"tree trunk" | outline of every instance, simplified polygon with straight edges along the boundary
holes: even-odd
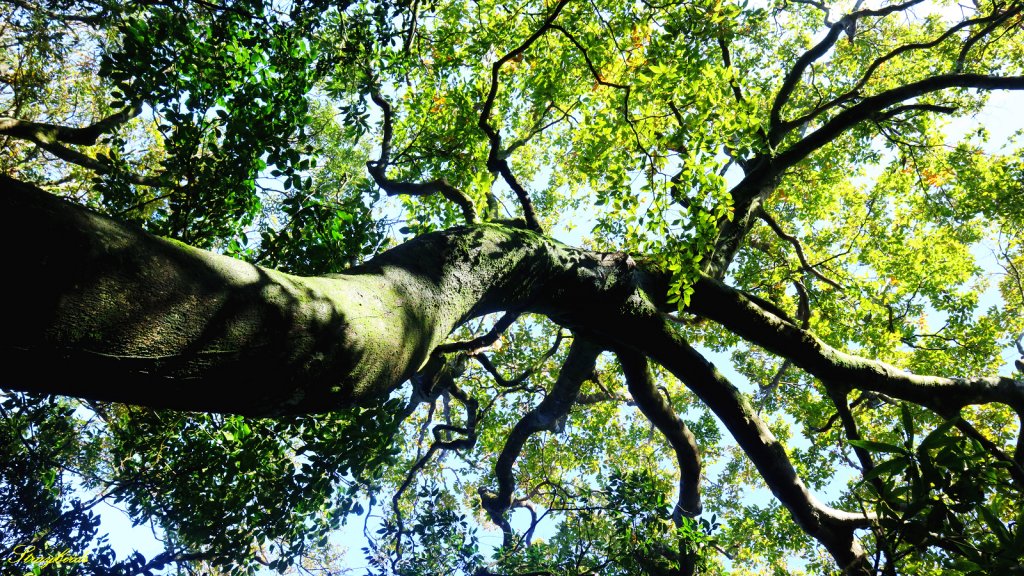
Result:
[[[337,407],[375,403],[415,373],[456,326],[474,316],[500,310],[530,310],[570,318],[595,296],[604,301],[621,279],[609,283],[623,259],[574,250],[527,230],[494,225],[463,227],[419,237],[338,276],[311,278],[284,274],[154,236],[69,203],[26,184],[0,176],[0,201],[8,220],[2,233],[17,275],[6,287],[9,314],[0,343],[0,357],[7,372],[3,387],[166,408],[260,415],[327,411]]]

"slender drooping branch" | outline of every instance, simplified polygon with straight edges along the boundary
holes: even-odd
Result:
[[[1013,457],[1008,454],[963,417],[959,412],[954,414],[946,414],[945,417],[955,419],[955,425],[965,436],[975,440],[996,460],[1005,464],[1006,469],[1010,475],[1017,484],[1019,488],[1024,489],[1024,465],[1015,461]]]
[[[475,206],[471,198],[442,178],[435,179],[425,182],[410,182],[391,179],[387,175],[393,136],[393,111],[390,104],[376,88],[372,88],[370,92],[371,100],[382,110],[382,128],[381,149],[378,160],[366,162],[368,172],[376,184],[389,195],[427,196],[439,193],[446,199],[459,206],[468,225],[478,223],[478,218]]]
[[[767,224],[775,233],[779,238],[785,240],[793,246],[796,254],[803,270],[813,275],[820,280],[842,291],[843,287],[839,283],[829,278],[823,274],[808,262],[801,243],[797,237],[787,233],[767,211],[762,208],[757,211],[757,216]]]
[[[505,515],[512,505],[515,486],[513,467],[528,439],[537,432],[553,429],[558,421],[566,416],[577,398],[582,383],[593,376],[596,359],[603,350],[598,346],[580,337],[575,337],[559,374],[550,392],[536,407],[520,419],[506,438],[504,446],[495,464],[495,476],[498,483],[498,490],[496,494],[481,488],[480,493],[482,505],[491,520],[503,529],[505,546],[511,545],[513,534]]]
[[[672,517],[677,526],[681,524],[681,516],[695,517],[701,513],[702,507],[700,493],[700,485],[702,465],[698,446],[694,435],[675,412],[668,400],[657,388],[650,372],[646,357],[632,350],[618,350],[617,354],[631,395],[639,409],[664,436],[675,452],[680,472],[678,503],[673,510]]]
[[[565,337],[564,333],[560,330],[557,335],[554,342],[550,348],[528,368],[520,374],[512,378],[504,378],[487,355],[483,352],[479,352],[471,356],[473,359],[477,360],[486,371],[492,375],[498,385],[507,388],[517,387],[524,383],[525,381],[544,365],[544,363],[556,353],[562,342]]]
[[[486,334],[480,336],[467,341],[454,342],[442,344],[436,348],[436,352],[445,353],[460,351],[465,351],[470,356],[474,356],[478,353],[482,353],[485,349],[490,348],[513,323],[519,318],[520,314],[515,312],[507,312],[502,316]]]
[[[428,450],[410,467],[404,480],[392,497],[392,507],[395,513],[396,527],[395,545],[397,558],[402,557],[402,539],[404,535],[404,526],[401,508],[399,504],[405,492],[425,465],[431,460],[436,453],[448,450],[469,450],[476,444],[479,402],[459,388],[450,374],[445,374],[439,388],[448,392],[466,408],[466,422],[464,426],[455,426],[443,424],[431,428],[433,440]],[[455,433],[464,434],[461,438],[445,439],[441,436],[445,433]]]
[[[630,113],[630,100],[632,92],[632,85],[607,81],[594,64],[586,47],[573,34],[563,27],[556,24],[550,28],[559,32],[569,40],[582,56],[587,67],[597,85],[611,88],[623,91],[622,115],[633,135],[637,149],[646,155],[648,154],[643,145],[635,123]]]
[[[836,408],[836,414],[842,425],[845,436],[848,440],[858,441],[863,439],[861,435],[850,404],[848,400],[849,390],[843,387],[834,385],[826,388]],[[874,469],[874,463],[869,452],[860,446],[853,446],[853,450],[860,463],[862,473],[866,474]],[[880,479],[872,478],[873,484],[880,488]]]
[[[513,174],[507,160],[508,151],[502,149],[502,138],[498,131],[491,125],[490,120],[498,91],[500,71],[504,64],[520,57],[542,36],[551,28],[564,7],[568,4],[568,0],[560,0],[538,29],[520,45],[495,62],[492,66],[489,91],[481,105],[478,126],[487,136],[490,146],[487,164],[490,171],[499,173],[517,196],[523,210],[523,214],[529,229],[540,231],[541,227],[529,194]]]

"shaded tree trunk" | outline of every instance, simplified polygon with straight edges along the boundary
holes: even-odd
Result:
[[[378,401],[420,369],[432,351],[457,325],[477,315],[500,310],[540,311],[571,323],[587,305],[610,304],[609,296],[624,297],[624,259],[575,250],[529,231],[495,225],[464,227],[419,237],[342,274],[326,277],[299,277],[259,267],[154,236],[69,203],[23,183],[0,176],[0,202],[10,221],[2,233],[18,276],[5,288],[10,311],[0,343],[7,388],[147,405],[152,407],[262,415],[326,411],[346,405],[366,405]]]

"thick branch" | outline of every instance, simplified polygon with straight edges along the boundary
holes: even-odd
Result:
[[[786,358],[826,383],[877,392],[939,410],[956,409],[969,404],[997,402],[1007,404],[1019,410],[1024,410],[1024,383],[1005,377],[950,378],[916,375],[880,361],[863,358],[834,349],[808,331],[768,310],[744,294],[715,280],[703,278],[696,285],[690,306],[692,312],[719,323],[729,330],[751,342]]]
[[[0,176],[0,210],[11,217],[0,233],[11,249],[8,263],[20,276],[6,288],[13,306],[0,337],[0,359],[12,375],[3,384],[9,388],[171,408],[266,415],[331,410],[344,405],[375,403],[415,373],[458,324],[478,315],[524,305],[560,282],[566,271],[555,262],[574,252],[525,230],[489,225],[422,236],[341,275],[314,279],[292,276],[154,237],[66,202],[26,184]],[[601,266],[595,261],[574,269],[570,277]]]
[[[695,517],[701,513],[700,483],[702,466],[696,439],[684,422],[677,416],[670,403],[656,387],[648,367],[647,359],[640,354],[627,350],[621,350],[617,352],[629,390],[639,409],[665,437],[675,452],[680,474],[678,502],[671,516],[678,526],[681,522],[680,515]]]
[[[894,88],[866,98],[837,114],[822,126],[778,155],[772,163],[772,173],[779,174],[829,143],[851,127],[880,113],[884,114],[888,107],[923,95],[952,88],[988,90],[1024,90],[1024,76],[998,76],[978,74],[945,74],[931,77]]]
[[[77,128],[45,123],[39,123],[8,117],[0,117],[0,134],[28,140],[41,144],[49,144],[59,142],[67,144],[91,146],[96,144],[100,136],[111,131],[141,113],[141,106],[129,106],[88,126]]]
[[[806,70],[809,66],[829,52],[844,32],[858,19],[864,17],[879,17],[905,10],[924,0],[910,0],[906,2],[875,10],[863,10],[848,14],[832,25],[824,38],[801,56],[787,74],[773,102],[770,114],[769,133],[772,145],[779,143],[784,128],[781,113]]]
[[[721,373],[668,326],[664,323],[659,333],[646,343],[652,352],[652,357],[688,386],[721,420],[756,467],[772,492],[789,511],[798,525],[808,534],[820,542],[833,556],[845,574],[868,574],[868,563],[863,551],[853,534],[853,529],[868,526],[871,520],[866,516],[835,510],[819,502],[807,489],[798,476],[783,447],[776,439],[743,395]]]
[[[65,144],[90,146],[96,144],[100,136],[123,124],[140,113],[141,108],[137,106],[128,107],[89,126],[77,128],[45,123],[39,123],[7,117],[0,117],[0,134],[29,141],[58,158],[101,174],[116,174],[137,185],[146,186],[160,186],[164,184],[159,177],[146,177],[133,174],[125,174],[112,166],[67,146]]]
[[[824,113],[856,98],[864,87],[882,65],[890,60],[908,52],[932,48],[941,44],[961,30],[979,24],[988,25],[965,42],[961,55],[953,71],[959,73],[962,67],[961,59],[974,43],[993,29],[1021,11],[1022,6],[1015,6],[1004,12],[997,12],[982,17],[964,20],[952,26],[931,41],[904,44],[875,59],[868,67],[854,86],[841,95],[795,119],[781,124],[776,135],[778,141],[794,128],[809,122]]]

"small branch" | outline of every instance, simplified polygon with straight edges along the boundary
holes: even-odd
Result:
[[[467,341],[449,343],[441,344],[435,348],[435,353],[449,353],[459,351],[466,351],[468,356],[474,356],[483,352],[491,347],[500,337],[521,315],[517,312],[506,312],[494,325],[486,334]]]
[[[827,277],[810,264],[805,255],[801,242],[796,236],[786,233],[774,218],[762,207],[757,210],[757,216],[769,226],[777,236],[791,244],[794,248],[803,270],[813,275],[820,280],[839,290],[844,290],[843,286],[837,282]]]
[[[85,154],[57,143],[35,142],[38,146],[58,158],[65,161],[93,171],[100,174],[115,175],[124,178],[132,184],[151,187],[163,187],[165,184],[160,176],[154,177],[148,177],[122,172],[111,166]]]
[[[1020,488],[1024,488],[1024,465],[1017,461],[1015,457],[1011,457],[992,441],[983,434],[975,427],[960,416],[956,421],[955,426],[968,437],[975,439],[995,460],[1006,463],[1008,472]],[[959,413],[947,413],[942,415],[947,417],[959,416]]]
[[[399,504],[401,498],[419,472],[432,458],[436,452],[446,450],[463,450],[472,448],[475,444],[477,439],[476,427],[478,422],[478,401],[461,390],[450,378],[444,385],[451,395],[462,403],[466,410],[466,425],[462,427],[447,425],[438,425],[431,429],[434,439],[426,454],[419,458],[409,470],[404,480],[392,498],[392,503],[395,514],[397,532],[396,537],[396,557],[402,557],[402,539],[404,531],[403,521]],[[465,433],[465,437],[453,440],[441,440],[441,432],[447,432]]]
[[[819,427],[811,427],[811,430],[816,433],[823,433],[828,431],[840,417],[839,411],[831,415],[825,424]],[[870,397],[868,393],[862,393],[858,398],[851,403],[849,403],[848,409],[851,411]],[[871,396],[875,396],[872,393]]]
[[[390,179],[386,174],[390,159],[393,131],[393,111],[389,103],[376,88],[371,88],[370,98],[382,111],[383,121],[381,151],[377,161],[366,162],[368,172],[376,184],[390,196],[400,195],[419,196],[428,196],[439,192],[443,197],[459,206],[468,224],[474,224],[479,221],[474,203],[465,193],[451,185],[444,178],[423,182],[407,182]]]
[[[542,230],[531,199],[528,193],[513,175],[507,160],[507,151],[502,151],[500,134],[489,122],[497,94],[501,67],[506,63],[522,56],[529,47],[552,27],[556,19],[569,0],[560,0],[540,27],[525,41],[493,64],[489,91],[482,104],[478,125],[488,138],[490,147],[487,164],[490,171],[499,173],[517,196],[523,209],[524,217],[529,228],[536,231]]]
[[[950,114],[955,113],[957,109],[951,106],[924,104],[908,104],[891,108],[872,117],[873,121],[879,123],[889,120],[901,114],[912,111],[922,111],[946,114]]]
[[[492,375],[499,386],[508,388],[518,386],[524,382],[531,376],[550,358],[555,354],[564,338],[564,335],[560,330],[553,344],[533,365],[517,377],[510,379],[504,378],[486,355],[481,352],[471,356],[480,363],[482,367]]]
[[[978,19],[969,22],[974,23],[981,23],[987,20],[991,20],[988,25],[977,33],[965,40],[962,46],[954,67],[954,72],[962,72],[970,51],[979,40],[987,35],[1004,23],[1011,17],[1021,12],[1024,7],[1019,4],[1002,13],[994,13],[986,18]]]
[[[554,24],[549,28],[560,32],[573,44],[582,55],[587,66],[595,80],[599,85],[623,90],[626,92],[626,100],[628,103],[629,94],[632,86],[606,81],[593,63],[586,48],[576,39],[576,37],[560,25]]]
[[[496,494],[481,488],[479,492],[482,506],[492,521],[503,529],[505,546],[511,545],[513,534],[504,514],[512,507],[515,484],[513,467],[528,439],[537,432],[552,429],[558,421],[567,415],[578,395],[581,384],[593,374],[596,360],[602,349],[585,339],[575,338],[551,391],[536,407],[520,419],[506,438],[504,446],[495,464],[494,474],[498,484],[498,490]]]
[[[35,4],[30,3],[24,0],[4,0],[23,9],[41,14],[52,20],[56,20],[68,22],[78,22],[91,25],[103,24],[109,21],[110,15],[106,6],[101,6],[101,11],[91,14],[68,14],[49,10]]]
[[[827,390],[836,408],[836,413],[841,420],[846,439],[858,441],[862,439],[856,421],[853,416],[852,407],[848,401],[849,390],[841,386],[830,386],[826,383]],[[866,474],[875,468],[874,463],[869,452],[865,449],[854,445],[853,450],[861,466],[862,474]],[[881,493],[881,482],[880,478],[873,478],[872,483]]]

